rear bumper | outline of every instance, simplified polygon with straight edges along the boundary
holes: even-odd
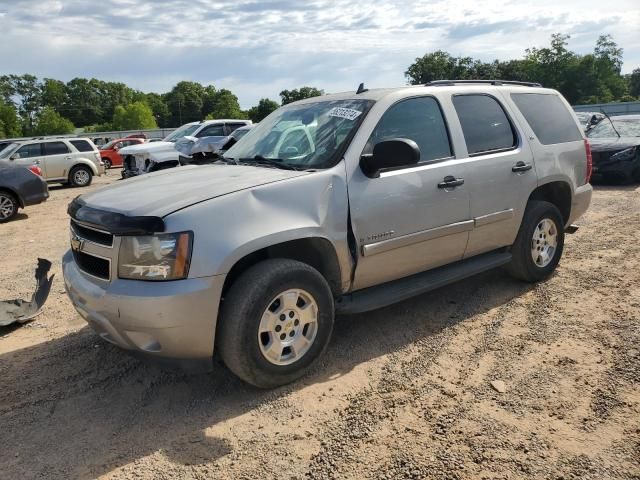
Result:
[[[21,198],[21,202],[23,207],[40,204],[49,198],[49,194],[48,185],[46,181],[40,177],[36,177],[30,182],[28,188],[25,188]]]
[[[569,221],[568,220],[567,225],[570,225],[587,211],[591,201],[593,189],[590,183],[576,188],[574,193]]]
[[[211,369],[218,308],[225,276],[218,276],[169,282],[147,282],[115,279],[109,282],[91,278],[80,272],[69,250],[63,257],[63,273],[66,290],[76,310],[103,339],[132,352],[191,371],[206,371]]]

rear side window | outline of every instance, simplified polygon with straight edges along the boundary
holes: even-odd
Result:
[[[487,95],[455,95],[452,100],[461,124],[469,155],[475,155],[514,148],[516,144],[516,138],[513,127],[502,107],[495,98]]]
[[[68,146],[63,142],[45,142],[43,145],[44,155],[52,155],[65,154],[70,152]]]
[[[510,96],[529,124],[540,142],[545,145],[555,144],[582,140],[582,136],[572,115],[559,97],[553,94],[512,93]]]
[[[384,114],[373,132],[364,153],[372,153],[374,145],[383,141],[396,138],[403,138],[413,140],[419,146],[421,156],[420,161],[422,162],[451,157],[452,151],[445,122],[438,103],[433,97],[418,97],[401,101],[391,106]]]
[[[238,128],[246,126],[246,124],[244,123],[227,123],[226,125],[229,132],[230,133],[234,132]]]
[[[95,151],[93,147],[88,141],[84,140],[71,140],[70,142],[78,151],[83,152],[88,152]]]
[[[196,137],[200,138],[212,136],[225,136],[224,128],[224,124],[214,124],[203,128],[200,132],[195,135]]]

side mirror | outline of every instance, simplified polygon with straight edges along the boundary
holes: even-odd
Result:
[[[364,174],[371,178],[378,178],[381,170],[397,168],[407,166],[416,165],[420,159],[420,150],[417,144],[413,140],[400,138],[383,141],[375,145],[373,151],[373,155],[362,155],[360,162],[360,166]]]
[[[14,153],[14,154],[10,156],[10,160],[16,160],[21,158],[20,154],[18,153]]]

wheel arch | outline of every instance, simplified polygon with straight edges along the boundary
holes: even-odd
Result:
[[[562,216],[565,226],[567,225],[571,216],[572,200],[572,190],[571,186],[568,182],[561,180],[555,180],[538,186],[530,195],[528,201],[537,200],[550,202],[558,208]]]
[[[0,186],[0,192],[5,192],[10,194],[15,197],[18,201],[20,208],[25,208],[24,201],[21,195],[15,190],[9,187],[5,186]]]
[[[223,294],[244,271],[263,260],[278,258],[296,260],[315,268],[327,281],[334,296],[342,295],[342,279],[340,266],[337,253],[329,240],[321,237],[307,237],[288,240],[266,246],[246,254],[236,261],[231,267],[226,277],[223,289]]]
[[[94,163],[90,161],[83,159],[77,159],[70,169],[69,170],[69,176],[73,170],[78,167],[83,166],[87,167],[90,169],[93,176],[98,176],[99,174],[98,169]]]

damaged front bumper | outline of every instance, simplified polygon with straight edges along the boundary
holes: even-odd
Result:
[[[109,282],[88,277],[81,272],[73,258],[72,252],[68,251],[63,258],[63,273],[66,290],[76,310],[103,339],[132,352],[142,354],[166,364],[174,365],[190,372],[211,371],[218,308],[225,275],[166,282],[150,282],[116,279]]]

